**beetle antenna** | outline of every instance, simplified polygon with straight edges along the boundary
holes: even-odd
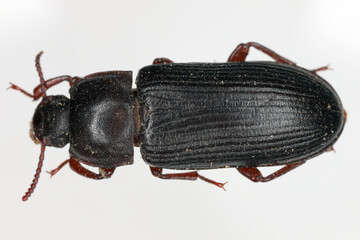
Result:
[[[40,79],[42,95],[43,98],[47,97],[46,96],[46,89],[45,82],[42,71],[40,64],[40,58],[43,53],[43,51],[41,51],[36,57],[35,63],[36,69],[39,75]]]
[[[39,159],[38,168],[37,166],[36,172],[34,176],[34,178],[30,187],[27,192],[26,192],[22,198],[23,201],[27,201],[27,200],[31,195],[36,187],[38,180],[40,176],[41,170],[43,163],[44,158],[45,146],[44,144],[41,144],[41,151]]]

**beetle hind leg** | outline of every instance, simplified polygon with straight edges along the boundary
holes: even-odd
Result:
[[[244,168],[237,168],[238,171],[243,175],[249,179],[254,182],[267,182],[275,179],[285,174],[301,165],[305,163],[305,161],[297,163],[287,165],[271,174],[265,177],[262,174],[256,167]]]
[[[167,58],[156,58],[153,62],[153,64],[158,64],[169,63],[173,63],[173,61]]]
[[[258,43],[254,42],[250,42],[243,44],[243,43],[238,45],[234,51],[233,51],[228,59],[228,62],[244,62],[249,52],[250,47],[253,47],[258,50],[264,53],[272,58],[277,62],[279,63],[283,63],[291,65],[296,65],[295,63],[283,57],[266,47]]]
[[[162,168],[152,167],[150,165],[150,169],[153,175],[156,177],[163,179],[172,179],[187,180],[191,180],[193,181],[198,179],[196,178],[199,178],[204,181],[214,185],[223,189],[224,190],[225,190],[224,185],[228,182],[222,183],[216,182],[212,180],[199,175],[197,171],[181,173],[163,174],[162,171],[163,170]]]
[[[332,70],[333,69],[328,66],[330,65],[326,65],[326,66],[321,67],[311,70],[311,72],[316,74],[317,72],[322,71],[328,70]]]

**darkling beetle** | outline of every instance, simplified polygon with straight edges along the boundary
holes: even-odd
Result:
[[[133,164],[133,145],[138,146],[145,162],[150,165],[152,175],[164,179],[196,180],[198,178],[224,189],[224,183],[219,183],[199,175],[196,170],[230,167],[235,168],[246,177],[255,182],[266,182],[274,179],[303,164],[307,160],[331,149],[343,130],[346,119],[346,113],[338,96],[334,89],[316,73],[329,68],[327,66],[310,71],[297,66],[294,62],[280,56],[271,50],[255,42],[238,45],[226,63],[174,63],[166,58],[156,58],[152,65],[140,69],[136,79],[137,89],[132,89],[132,71],[112,71],[96,73],[83,77],[59,76],[45,81],[40,66],[41,51],[36,58],[36,66],[40,79],[40,83],[31,95],[12,83],[10,88],[20,91],[35,100],[42,99],[35,111],[31,126],[31,138],[41,144],[40,160],[32,184],[22,199],[26,201],[34,191],[39,178],[44,158],[45,146],[63,147],[70,142],[70,158],[49,173],[54,176],[67,162],[72,170],[85,177],[93,179],[103,179],[111,177],[117,166]],[[275,62],[256,61],[252,62],[244,62],[251,46],[274,58]],[[62,95],[47,96],[46,90],[64,81],[70,82],[70,99]],[[256,167],[286,165],[265,178]],[[163,168],[195,171],[180,173],[162,174]],[[83,167],[80,163],[99,168],[99,173],[95,173]]]

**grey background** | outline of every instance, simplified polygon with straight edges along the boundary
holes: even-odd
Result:
[[[188,1],[135,1],[12,1],[0,1],[0,57],[1,75],[0,79],[1,179],[0,229],[2,239],[186,239],[360,239],[359,153],[359,109],[358,105],[360,80],[359,61],[360,2],[355,0],[257,1]],[[201,171],[205,176],[218,181],[228,181],[226,193],[204,182],[166,181],[153,177],[136,148],[135,165],[117,169],[113,177],[105,181],[94,181],[79,176],[66,167],[52,179],[44,172],[54,168],[69,156],[67,150],[47,148],[43,170],[37,189],[28,202],[22,203],[21,197],[31,183],[37,164],[40,147],[33,144],[28,136],[29,123],[37,104],[17,92],[5,90],[12,81],[30,92],[39,81],[34,65],[35,55],[41,50],[45,50],[41,62],[45,78],[66,74],[77,76],[108,70],[133,70],[135,76],[140,68],[151,63],[155,57],[168,57],[176,62],[223,62],[240,42],[257,41],[310,70],[330,63],[333,70],[319,73],[337,90],[349,115],[348,122],[342,136],[335,146],[336,154],[332,152],[321,155],[283,177],[266,184],[254,184],[232,169]],[[64,83],[49,91],[49,94],[68,94],[68,85]],[[270,59],[263,54],[251,50],[249,60]],[[267,174],[275,169],[264,169]]]

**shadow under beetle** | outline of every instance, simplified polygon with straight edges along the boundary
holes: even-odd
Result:
[[[38,166],[32,184],[22,199],[26,201],[34,191],[40,174],[44,158],[45,146],[63,147],[70,142],[70,158],[49,173],[54,176],[67,162],[72,170],[85,177],[93,179],[103,179],[111,177],[116,167],[133,164],[133,146],[139,146],[143,158],[150,168],[153,175],[163,179],[173,179],[194,180],[198,178],[222,188],[225,185],[199,175],[197,171],[179,173],[163,174],[162,169],[197,170],[233,167],[246,177],[255,182],[266,182],[274,179],[301,165],[307,160],[331,149],[343,130],[346,119],[346,113],[337,94],[331,86],[315,73],[328,68],[323,67],[310,71],[297,66],[294,62],[280,56],[271,50],[257,43],[251,42],[238,46],[230,56],[227,63],[174,63],[166,58],[155,59],[152,65],[144,67],[140,70],[136,79],[137,89],[132,89],[132,71],[111,71],[91,74],[83,78],[66,76],[55,77],[45,81],[39,63],[42,52],[37,55],[35,63],[40,79],[40,83],[31,95],[12,83],[10,88],[20,91],[35,100],[42,99],[35,111],[31,126],[31,138],[42,145]],[[244,62],[251,46],[274,58],[275,62],[256,61],[252,62]],[[46,96],[47,89],[66,80],[70,85],[70,99],[62,95]],[[265,178],[256,167],[286,165]],[[95,173],[83,167],[80,163],[99,168],[99,173]]]

